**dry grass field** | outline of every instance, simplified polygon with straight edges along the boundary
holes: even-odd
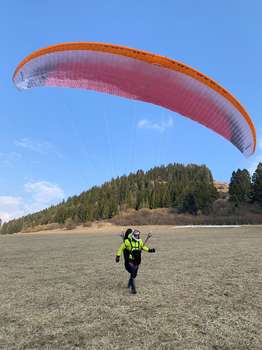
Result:
[[[69,349],[116,350],[120,349],[195,350],[237,350],[262,349],[262,227],[176,229],[172,227],[152,227],[153,235],[150,245],[158,249],[156,254],[143,254],[142,264],[137,280],[138,295],[131,295],[127,289],[127,275],[122,264],[116,264],[114,260],[115,251],[120,243],[119,232],[110,231],[62,233],[42,234],[22,234],[0,237],[0,349]],[[147,228],[143,228],[142,232],[146,232]]]

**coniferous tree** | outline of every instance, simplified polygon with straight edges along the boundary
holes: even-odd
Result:
[[[252,199],[255,203],[256,202],[262,206],[262,163],[259,163],[252,177]]]
[[[21,219],[13,220],[3,225],[1,233],[11,233],[37,225],[55,223],[65,224],[67,219],[71,219],[78,223],[111,218],[122,210],[148,208],[152,209],[157,208],[176,208],[182,211],[194,214],[199,212],[207,213],[217,197],[217,192],[213,184],[213,179],[210,171],[204,166],[199,166],[192,164],[185,166],[181,164],[169,164],[167,167],[163,166],[153,168],[147,172],[140,170],[127,176],[119,177],[105,183],[100,187],[95,186],[89,190],[82,193],[78,196],[73,196],[59,204],[46,209],[40,212],[28,215]]]
[[[191,214],[196,215],[198,211],[197,202],[196,204],[196,199],[193,193],[189,192],[184,198],[182,208],[182,212],[187,212]]]
[[[249,172],[245,169],[241,170],[239,168],[236,172],[234,171],[231,178],[229,186],[229,190],[230,200],[236,204],[237,205],[244,202],[248,202],[250,200],[251,194],[251,180]]]

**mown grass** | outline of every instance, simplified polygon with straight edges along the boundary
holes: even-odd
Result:
[[[208,229],[179,229],[175,230],[171,227],[154,227],[151,243],[157,250],[156,254],[143,254],[143,260],[137,281],[138,295],[130,295],[126,287],[127,276],[122,264],[118,265],[114,262],[114,253],[120,242],[120,235],[109,233],[79,234],[75,233],[2,236],[0,240],[0,349],[88,349],[96,350],[140,349],[235,350],[262,349],[262,233],[260,227],[255,227]]]

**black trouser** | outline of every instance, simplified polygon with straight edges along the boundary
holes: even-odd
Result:
[[[129,260],[125,261],[125,266],[126,270],[130,273],[131,277],[131,278],[135,279],[136,278],[139,266],[139,265]]]

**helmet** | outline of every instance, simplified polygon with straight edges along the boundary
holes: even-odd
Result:
[[[132,235],[132,239],[136,240],[137,241],[141,240],[140,239],[140,231],[135,229],[134,231],[133,229]]]

